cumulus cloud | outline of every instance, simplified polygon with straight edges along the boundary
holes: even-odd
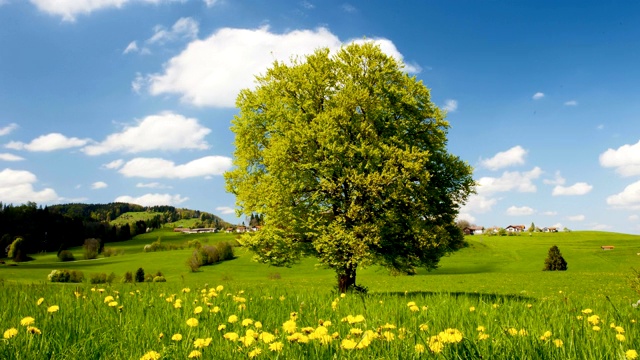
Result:
[[[581,214],[579,215],[568,216],[567,219],[571,221],[584,221],[586,216]]]
[[[123,52],[123,54],[127,54],[131,52],[135,52],[139,51],[139,49],[136,41],[131,41],[133,42],[130,42]]]
[[[593,186],[588,184],[584,182],[578,182],[573,185],[569,186],[565,186],[559,185],[555,186],[552,192],[552,196],[564,196],[579,195],[583,195],[588,193],[592,190]]]
[[[447,111],[448,112],[454,112],[457,110],[458,106],[458,101],[454,99],[446,99],[444,104],[443,109]]]
[[[154,28],[154,35],[146,41],[149,44],[153,44],[157,43],[161,44],[174,41],[185,39],[191,40],[197,37],[199,30],[199,23],[190,17],[185,17],[178,19],[170,29],[166,29],[164,26],[159,25]]]
[[[221,206],[223,207],[216,207],[215,210],[220,213],[224,215],[233,214],[235,213],[235,209],[231,207]]]
[[[0,128],[0,136],[8,135],[9,134],[18,128],[18,125],[14,123],[12,123],[8,125]]]
[[[511,166],[516,165],[521,165],[525,163],[525,157],[528,151],[518,145],[507,150],[503,152],[498,152],[494,157],[487,159],[481,159],[481,164],[482,166],[491,170],[497,170],[502,168]]]
[[[72,22],[75,21],[77,16],[82,14],[87,15],[95,11],[113,8],[120,8],[129,3],[147,3],[156,4],[173,2],[182,0],[53,0],[30,0],[39,10],[52,15],[61,16],[63,20]]]
[[[94,182],[91,186],[92,189],[102,189],[108,187],[108,184],[102,181],[97,181],[99,182]]]
[[[224,107],[233,107],[238,93],[242,88],[254,88],[255,74],[262,74],[277,60],[289,63],[292,57],[313,53],[318,48],[327,47],[333,51],[339,49],[343,44],[338,37],[325,28],[313,30],[296,30],[281,34],[270,32],[268,26],[256,29],[221,28],[207,38],[195,40],[188,44],[185,50],[165,63],[163,72],[149,75],[143,78],[148,85],[148,89],[151,95],[178,94],[183,102],[199,106]],[[384,52],[402,61],[403,57],[390,40],[380,38],[369,40],[358,39],[353,42],[372,41],[379,45]],[[405,64],[407,72],[418,72],[420,68],[414,65]]]
[[[34,189],[34,185],[37,181],[37,177],[32,172],[21,170],[14,170],[6,168],[0,172],[0,197],[3,203],[7,204],[11,203],[16,204],[22,204],[27,202],[48,203],[61,199],[52,188],[48,188],[38,191]]]
[[[632,145],[626,144],[614,150],[610,148],[600,155],[599,160],[601,166],[606,167],[613,167],[617,173],[624,177],[640,175],[640,140],[638,142]]]
[[[17,161],[21,161],[25,159],[21,157],[13,154],[7,153],[0,153],[0,160],[5,161],[13,161],[11,162]]]
[[[178,205],[185,202],[190,199],[187,197],[183,197],[180,195],[162,194],[157,193],[153,194],[146,194],[138,197],[134,197],[126,195],[117,197],[113,202],[122,202],[136,204],[143,206],[151,206],[168,205],[173,206]]]
[[[177,165],[172,161],[159,158],[136,158],[129,161],[118,171],[126,177],[157,178],[175,178],[182,179],[194,177],[203,177],[213,175],[220,175],[231,168],[232,164],[232,159],[224,156],[207,156],[181,165]]]
[[[89,155],[98,155],[118,151],[129,153],[136,153],[154,150],[170,150],[193,149],[203,150],[210,147],[203,138],[212,131],[200,125],[197,119],[189,118],[169,112],[165,112],[158,115],[149,116],[132,126],[128,126],[121,132],[109,135],[105,140],[100,143],[84,147],[82,151]]]
[[[470,223],[474,223],[476,222],[476,218],[472,215],[468,213],[464,212],[460,212],[458,215],[457,220],[459,221],[464,220],[469,222]]]
[[[566,179],[562,177],[560,171],[556,171],[554,178],[555,179],[544,179],[543,182],[544,184],[551,185],[564,185],[566,181]]]
[[[40,136],[34,139],[29,143],[13,141],[5,145],[6,148],[17,150],[25,150],[35,152],[47,152],[64,149],[84,146],[91,140],[87,139],[81,139],[74,137],[69,138],[59,133],[51,133],[49,134]]]
[[[136,187],[141,188],[163,189],[171,189],[172,187],[173,186],[164,185],[160,183],[156,182],[153,182],[149,183],[138,183],[137,182]]]
[[[489,198],[485,196],[477,194],[473,194],[469,196],[467,201],[460,211],[462,213],[475,213],[480,214],[489,212],[498,200],[494,198]]]
[[[533,100],[537,100],[541,99],[545,97],[545,94],[541,92],[536,92],[532,97]]]
[[[483,177],[478,180],[477,192],[480,194],[489,194],[501,192],[515,191],[520,192],[537,192],[537,187],[532,181],[540,177],[542,171],[539,167],[535,167],[531,171],[525,172],[504,172],[501,177]]]
[[[577,106],[578,104],[579,103],[575,100],[569,100],[571,101],[567,101],[563,104],[566,106]]]
[[[514,206],[510,206],[506,211],[506,214],[510,216],[520,216],[531,215],[535,213],[535,210],[530,207],[526,206],[518,207]]]
[[[625,187],[623,191],[617,194],[609,196],[606,200],[607,204],[614,207],[631,209],[634,210],[640,209],[640,181],[637,181]]]
[[[117,169],[121,167],[124,163],[124,160],[120,159],[117,159],[101,166],[104,168],[109,169]]]

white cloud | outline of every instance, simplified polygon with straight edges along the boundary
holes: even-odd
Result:
[[[552,196],[577,195],[583,195],[588,193],[592,190],[593,186],[588,184],[584,182],[578,182],[573,185],[569,186],[563,186],[559,185],[555,186],[552,192]]]
[[[190,199],[187,197],[183,197],[180,195],[162,194],[156,193],[154,194],[146,194],[138,197],[134,197],[126,195],[117,197],[113,202],[122,202],[136,204],[143,206],[172,205],[171,206],[178,205],[185,202]]]
[[[138,183],[137,182],[136,187],[140,188],[144,188],[163,189],[171,189],[172,187],[173,186],[164,185],[160,183],[156,182],[152,182],[150,183]]]
[[[632,209],[633,210],[640,209],[640,181],[637,181],[625,187],[623,191],[620,193],[607,197],[606,201],[608,205],[615,207]]]
[[[21,161],[25,159],[21,157],[13,154],[7,153],[0,153],[0,160],[5,161]]]
[[[168,112],[149,116],[138,122],[133,126],[128,126],[121,132],[109,135],[105,140],[98,144],[86,146],[82,150],[89,155],[99,155],[116,151],[132,153],[155,150],[170,150],[193,149],[203,150],[210,147],[203,138],[212,131],[200,125],[197,119],[185,117],[181,115]]]
[[[139,94],[144,86],[148,83],[148,80],[139,73],[137,73],[133,81],[132,79],[131,85],[132,91],[136,93],[137,94]]]
[[[218,3],[221,0],[204,0],[204,1],[207,6],[207,7],[211,7]]]
[[[101,166],[104,168],[109,169],[117,169],[121,167],[124,163],[124,160],[120,159],[117,159]]]
[[[97,181],[99,182],[94,182],[91,186],[92,189],[102,189],[108,187],[108,184],[102,181]]]
[[[139,49],[136,41],[131,41],[133,42],[130,42],[123,52],[123,54],[127,54],[131,52],[135,52],[139,51]]]
[[[614,167],[616,172],[622,176],[626,177],[631,176],[640,175],[640,140],[637,143],[632,145],[626,144],[615,150],[610,148],[600,155],[599,160],[601,166],[606,167]]]
[[[22,204],[27,202],[46,203],[59,200],[60,198],[53,189],[48,188],[38,191],[34,190],[33,186],[37,181],[36,177],[32,172],[21,170],[14,170],[6,168],[0,172],[0,197],[3,203],[7,204],[11,203],[16,204]]]
[[[476,222],[476,218],[472,215],[468,213],[462,212],[461,211],[458,215],[457,219],[458,221],[463,220],[465,220],[469,222],[470,223],[474,223]]]
[[[632,214],[634,215],[630,215],[628,218],[629,221],[635,222],[639,220],[640,220],[640,216],[636,214]]]
[[[577,106],[578,104],[579,103],[575,100],[569,100],[571,101],[567,101],[563,104],[566,106]]]
[[[0,136],[8,135],[9,134],[18,128],[18,125],[14,123],[12,123],[4,127],[0,128]]]
[[[57,150],[85,146],[89,141],[89,139],[80,139],[75,137],[69,138],[59,133],[51,133],[49,134],[40,136],[27,144],[26,143],[13,141],[5,145],[6,148],[17,150],[26,150],[34,152],[48,152]]]
[[[216,207],[215,210],[220,213],[226,215],[235,213],[235,209],[231,207],[221,206],[223,207]]]
[[[230,169],[232,165],[232,159],[227,157],[219,156],[207,156],[187,163],[182,165],[177,165],[171,161],[159,158],[136,158],[129,161],[118,171],[126,177],[157,178],[177,178],[182,179],[194,177],[202,177],[210,175],[221,175],[226,171]]]
[[[584,221],[585,219],[585,215],[579,214],[581,215],[568,216],[567,219],[571,221]]]
[[[556,211],[544,211],[546,212],[542,212],[541,214],[547,216],[555,216],[559,213]]]
[[[502,176],[498,178],[490,177],[482,177],[476,182],[478,183],[477,190],[479,194],[490,194],[500,192],[516,191],[521,192],[536,192],[538,187],[532,182],[542,174],[542,170],[538,167],[534,167],[531,171],[525,172],[504,172]]]
[[[514,206],[510,206],[506,211],[506,214],[510,216],[520,216],[531,215],[535,213],[535,210],[530,207],[526,206],[518,207]]]
[[[492,208],[497,202],[497,199],[493,198],[489,198],[482,195],[476,194],[472,194],[468,199],[464,206],[461,208],[460,213],[476,213],[478,214],[490,212]]]
[[[325,28],[314,30],[296,30],[281,34],[272,33],[267,26],[257,29],[221,28],[207,38],[195,40],[188,44],[185,50],[165,63],[163,72],[145,76],[151,95],[178,94],[183,102],[199,106],[226,107],[234,107],[237,95],[241,89],[255,87],[255,75],[265,73],[276,59],[288,63],[292,57],[313,53],[317,48],[326,47],[334,51],[342,46],[340,39]],[[353,42],[372,41],[379,45],[384,52],[400,60],[404,59],[392,42],[386,39],[363,40],[359,39]],[[406,64],[405,70],[409,72],[419,72],[418,66]]]
[[[197,37],[199,30],[199,23],[190,17],[184,17],[176,21],[172,27],[168,30],[162,26],[159,25],[154,28],[154,35],[146,41],[149,44],[159,43],[160,44],[185,39],[193,40]]]
[[[532,97],[533,100],[537,100],[541,99],[545,97],[545,94],[541,92],[536,92]]]
[[[39,10],[52,15],[61,16],[63,20],[72,22],[76,20],[76,16],[83,14],[87,15],[95,11],[112,8],[120,8],[127,4],[136,2],[141,3],[149,3],[154,4],[167,3],[177,1],[183,2],[185,0],[30,0]]]
[[[525,159],[524,158],[528,152],[528,151],[518,145],[507,150],[503,152],[498,152],[494,157],[487,159],[481,159],[481,165],[491,170],[497,170],[502,168],[511,166],[516,165],[521,165],[525,163]]]
[[[556,171],[555,175],[553,180],[548,179],[544,179],[543,182],[544,184],[551,185],[564,185],[566,181],[566,179],[562,177],[560,171]]]
[[[457,110],[458,106],[458,101],[454,99],[446,99],[444,104],[443,109],[447,111],[448,112],[454,112]]]

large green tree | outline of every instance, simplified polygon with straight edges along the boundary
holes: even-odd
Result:
[[[306,57],[293,59],[290,65],[278,61],[258,79],[255,90],[244,89],[237,98],[239,113],[232,121],[232,130],[235,134],[234,168],[225,174],[228,190],[235,195],[239,212],[246,215],[254,213],[264,215],[264,226],[260,231],[245,235],[241,242],[255,252],[258,261],[280,266],[292,265],[303,256],[312,255],[337,273],[339,290],[343,292],[355,284],[357,268],[375,263],[410,273],[417,267],[435,268],[442,256],[463,246],[464,239],[455,222],[458,210],[473,190],[472,167],[446,150],[448,125],[444,113],[431,102],[429,89],[402,70],[402,65],[369,42],[345,46],[333,56],[328,49],[321,49]]]

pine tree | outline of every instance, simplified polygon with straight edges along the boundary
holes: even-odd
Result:
[[[545,260],[545,266],[543,271],[566,271],[568,266],[566,261],[562,256],[558,247],[554,245],[549,250],[548,256]]]

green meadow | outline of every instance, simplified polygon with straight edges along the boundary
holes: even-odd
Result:
[[[181,234],[167,228],[136,236],[133,240],[105,245],[122,253],[111,257],[61,263],[54,253],[36,254],[31,262],[0,265],[0,331],[5,332],[0,344],[1,359],[61,359],[94,358],[118,359],[159,358],[270,358],[289,359],[312,358],[431,358],[464,359],[479,358],[518,359],[632,359],[636,350],[640,351],[639,310],[631,307],[640,297],[628,284],[640,259],[640,236],[606,232],[528,233],[518,236],[468,236],[469,246],[441,260],[441,267],[433,272],[419,271],[412,276],[390,274],[387,270],[374,266],[358,270],[357,283],[368,289],[368,293],[336,294],[334,272],[318,266],[314,259],[307,259],[290,268],[278,268],[252,262],[252,255],[240,247],[235,249],[236,258],[191,272],[185,263],[194,248],[144,253],[144,246],[160,239],[162,243],[180,245],[197,239],[202,245],[235,240],[236,234]],[[111,284],[48,284],[47,275],[54,269],[81,270],[87,279],[92,273],[115,273],[117,280]],[[168,282],[124,284],[119,281],[127,270],[134,273],[139,267],[150,273],[162,272]],[[568,264],[567,272],[542,272],[549,247],[557,245]],[[71,249],[77,259],[82,259],[82,248]],[[26,317],[33,317],[33,325],[20,325]],[[614,246],[614,250],[602,251],[602,245]]]

